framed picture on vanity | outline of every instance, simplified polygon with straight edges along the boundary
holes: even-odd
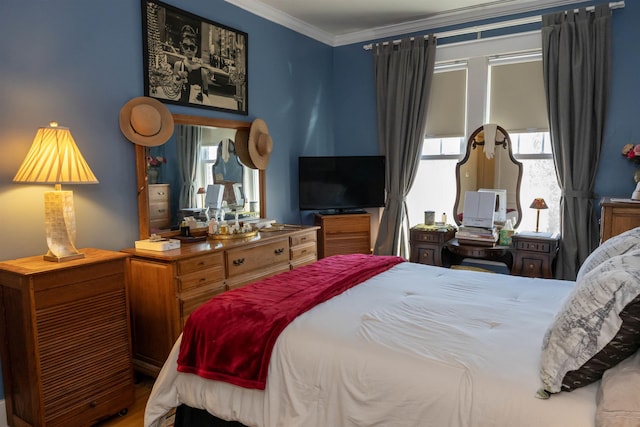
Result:
[[[248,49],[248,37],[247,33],[228,27],[155,0],[142,0],[144,95],[155,98],[162,102],[217,110],[248,115],[247,65]]]

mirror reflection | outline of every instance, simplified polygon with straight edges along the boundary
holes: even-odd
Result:
[[[149,162],[160,159],[158,166],[148,165],[150,232],[155,233],[171,230],[178,230],[183,218],[190,217],[206,222],[213,215],[217,216],[226,213],[227,218],[234,218],[237,212],[240,218],[259,217],[257,171],[243,165],[236,154],[234,145],[235,129],[177,124],[175,128],[174,136],[164,145],[147,148]],[[204,193],[197,193],[202,188]],[[221,198],[216,197],[221,193]]]
[[[465,156],[456,166],[456,183],[457,191],[454,209],[456,224],[461,225],[465,193],[469,191],[495,190],[499,194],[506,194],[506,199],[498,197],[501,201],[499,206],[496,206],[496,212],[502,212],[501,216],[496,216],[496,225],[503,225],[506,219],[510,219],[515,229],[519,225],[522,215],[520,200],[520,189],[522,177],[522,164],[513,157],[511,140],[507,132],[500,126],[496,126],[495,141],[486,141],[484,129],[482,125],[472,133],[468,140]],[[489,142],[493,145],[493,151],[488,146]]]

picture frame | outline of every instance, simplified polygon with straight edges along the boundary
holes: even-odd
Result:
[[[166,103],[217,110],[248,115],[248,34],[232,28],[193,14],[156,0],[142,0],[143,53],[144,71],[144,95],[154,98]]]

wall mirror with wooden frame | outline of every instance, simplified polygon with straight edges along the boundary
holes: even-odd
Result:
[[[457,192],[454,207],[454,218],[457,225],[462,225],[462,214],[464,210],[464,200],[466,191],[497,190],[506,190],[506,218],[496,218],[496,225],[503,225],[506,219],[511,219],[514,229],[518,226],[522,218],[522,212],[520,200],[520,193],[522,177],[522,163],[516,160],[513,156],[511,140],[506,130],[497,125],[495,141],[486,141],[483,127],[481,126],[474,131],[468,139],[464,158],[456,164],[456,188]],[[494,145],[493,154],[488,155],[485,146],[490,143]]]
[[[249,168],[235,157],[234,142],[235,132],[240,129],[250,130],[251,122],[173,114],[175,128],[173,137],[164,144],[157,147],[135,146],[138,206],[140,239],[147,239],[152,233],[165,237],[170,237],[179,234],[179,222],[181,217],[204,208],[206,194],[197,194],[191,198],[190,206],[181,206],[180,195],[184,181],[181,177],[185,170],[179,166],[176,153],[176,134],[181,131],[198,131],[203,141],[202,147],[211,154],[211,163],[206,163],[206,151],[192,173],[198,184],[191,190],[197,193],[199,187],[207,188],[207,184],[222,184],[225,188],[223,197],[224,205],[242,209],[242,206],[237,206],[238,184],[234,193],[234,182],[228,182],[221,173],[221,164],[218,154],[223,152],[224,145],[225,160],[230,166],[240,162],[242,167],[240,171],[234,168],[234,175],[240,174],[243,180],[242,191],[244,209],[251,212],[251,216],[266,218],[266,171]],[[158,156],[166,159],[166,163],[162,163],[159,168],[159,176],[155,184],[150,183],[148,157],[154,158]],[[168,210],[166,218],[159,222],[155,216],[159,213],[164,214],[164,209]],[[201,230],[192,230],[195,234],[206,233],[206,227]],[[156,195],[163,195],[162,201],[157,205]]]

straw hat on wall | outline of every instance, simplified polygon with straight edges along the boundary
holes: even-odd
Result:
[[[174,124],[173,117],[167,107],[158,100],[148,97],[138,97],[132,99],[125,104],[120,111],[120,128],[125,137],[134,143],[149,147],[161,145],[168,141],[173,134],[174,128]]]
[[[269,157],[273,147],[273,142],[268,130],[266,123],[261,119],[255,119],[251,125],[250,130],[240,129],[236,132],[235,143],[236,151],[242,163],[253,169],[266,169],[269,161]]]

